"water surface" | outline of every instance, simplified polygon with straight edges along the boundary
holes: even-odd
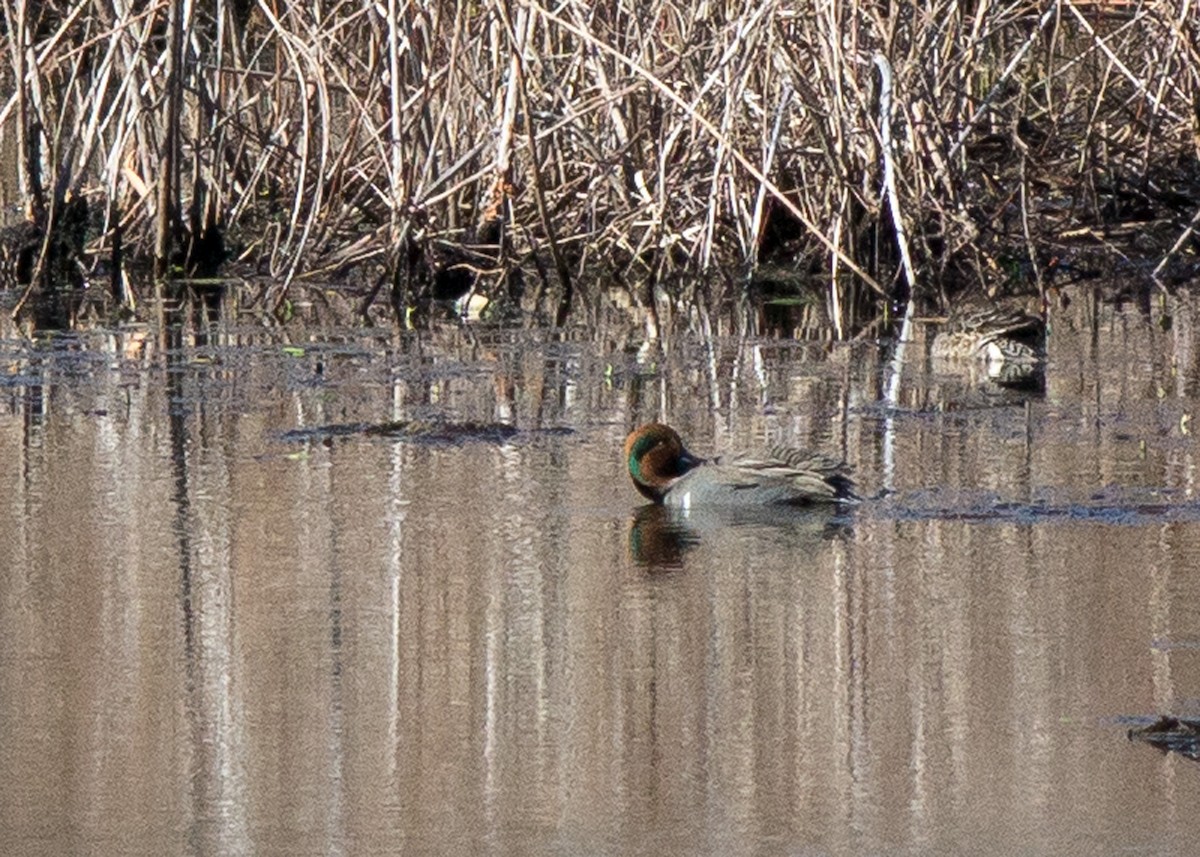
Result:
[[[1161,712],[1200,713],[1200,508],[1192,431],[1200,379],[1194,310],[1182,299],[1141,310],[1080,299],[1054,321],[1044,394],[999,392],[914,361],[898,412],[881,409],[878,349],[762,340],[671,338],[666,355],[638,355],[635,337],[447,329],[431,334],[275,331],[229,325],[202,337],[131,328],[40,342],[0,341],[0,731],[0,839],[11,854],[1146,854],[1191,853],[1200,766],[1125,740],[1125,730]],[[653,417],[672,421],[700,454],[777,442],[820,446],[852,461],[869,501],[847,515],[669,517],[645,506],[624,475],[619,449],[629,428]],[[500,422],[519,429],[511,438],[443,440],[319,432],[316,428],[391,420]]]

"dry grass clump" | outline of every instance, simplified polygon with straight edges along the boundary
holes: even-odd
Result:
[[[128,3],[0,0],[0,38],[9,62],[0,74],[0,151],[16,151],[23,201],[44,236],[72,198],[87,198],[92,216],[88,262],[114,254],[114,299],[129,302],[128,260],[153,259],[160,281],[181,274],[210,276],[235,261],[269,277],[268,302],[281,307],[294,280],[382,269],[397,311],[420,296],[451,296],[472,284],[564,322],[615,282],[647,304],[657,287],[711,311],[755,282],[788,294],[820,281],[837,331],[846,336],[897,295],[897,232],[883,199],[879,56],[888,60],[897,209],[911,241],[917,298],[933,303],[974,282],[994,288],[1041,276],[1052,256],[1138,256],[1162,263],[1196,250],[1192,230],[1200,203],[1200,19],[1191,0],[1045,3],[931,0],[788,3],[722,0],[619,2],[508,0],[295,4],[276,0]]]

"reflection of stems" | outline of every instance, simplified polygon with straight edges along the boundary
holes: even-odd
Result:
[[[175,507],[175,530],[178,542],[180,577],[180,597],[184,628],[184,652],[189,685],[195,681],[195,621],[193,605],[193,586],[189,531],[190,510],[187,462],[187,430],[183,400],[182,379],[185,360],[182,355],[182,328],[177,319],[171,319],[165,329],[166,349],[166,395],[173,481],[172,499]]]

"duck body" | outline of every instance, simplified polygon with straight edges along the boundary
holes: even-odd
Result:
[[[1041,359],[1045,354],[1046,325],[1042,318],[1016,307],[989,304],[985,305],[967,305],[952,312],[944,328],[934,339],[930,353],[934,358],[943,360],[982,359],[990,363],[1033,363]]]
[[[641,494],[656,503],[672,507],[727,507],[800,506],[857,502],[852,479],[845,463],[819,453],[777,446],[760,456],[722,457],[706,460],[693,455],[684,446],[678,433],[666,424],[650,423],[635,429],[625,441],[624,454],[633,484]]]
[[[1046,324],[1042,317],[1032,314],[1020,306],[989,303],[968,303],[955,308],[942,329],[933,340],[929,355],[937,368],[956,373],[966,366],[970,375],[987,387],[998,387],[1030,392],[1044,391],[1044,361],[1046,350]]]

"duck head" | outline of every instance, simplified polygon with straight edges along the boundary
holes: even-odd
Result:
[[[641,426],[629,434],[624,445],[624,453],[630,475],[637,490],[648,499],[660,503],[673,484],[686,473],[704,462],[687,451],[679,434],[669,426],[659,423],[650,423]]]

